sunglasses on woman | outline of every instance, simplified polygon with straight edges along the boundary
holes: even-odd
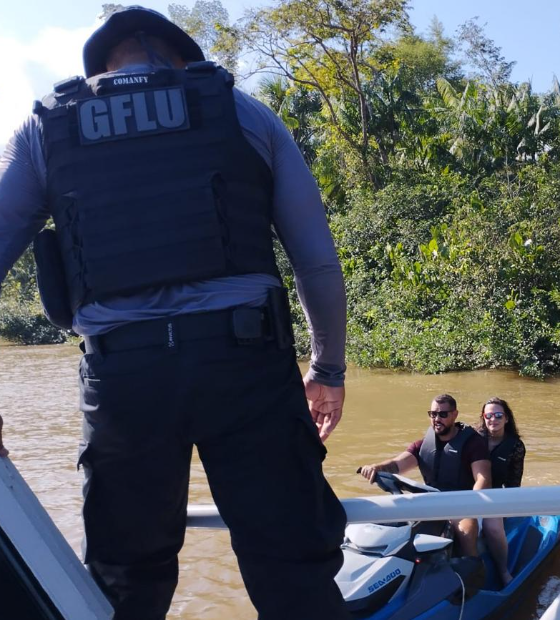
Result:
[[[488,412],[483,414],[485,419],[489,420],[493,417],[498,420],[504,417],[505,413],[503,412],[497,411],[499,412]]]

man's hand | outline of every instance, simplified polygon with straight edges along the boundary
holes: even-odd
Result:
[[[2,434],[3,420],[1,416],[0,417],[0,457],[4,457],[8,456],[9,452],[3,445]]]
[[[399,473],[399,466],[397,462],[393,460],[389,461],[386,461],[380,464],[375,464],[365,465],[359,468],[357,473],[359,473],[368,480],[373,485],[375,481],[375,477],[378,472],[386,472],[395,474]],[[403,457],[400,454],[398,458]],[[407,453],[407,455],[412,456]]]
[[[364,465],[359,468],[358,472],[372,484],[374,483],[374,479],[377,472],[381,470],[382,468],[375,464],[369,465]]]
[[[358,469],[357,473],[359,473],[373,484],[377,472],[385,472],[393,474],[401,474],[418,466],[418,462],[416,458],[412,453],[406,451],[393,458],[377,464],[364,465]]]
[[[342,411],[345,395],[345,387],[332,387],[323,385],[313,380],[304,378],[305,391],[311,415],[317,427],[321,441],[324,443],[335,428],[340,420],[342,415]]]

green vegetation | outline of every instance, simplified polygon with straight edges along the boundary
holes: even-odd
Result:
[[[560,371],[560,120],[560,89],[557,83],[549,94],[532,93],[531,85],[510,82],[513,63],[507,62],[474,19],[461,26],[455,39],[447,38],[436,19],[427,35],[416,34],[408,21],[406,0],[281,0],[273,7],[254,12],[244,23],[245,46],[260,56],[261,66],[276,74],[276,86],[269,78],[259,94],[276,111],[295,135],[305,127],[305,156],[318,180],[324,199],[346,279],[349,307],[348,358],[364,366],[402,367],[429,373],[486,367],[516,367],[525,375],[539,376]]]
[[[261,70],[268,72],[256,93],[288,126],[319,183],[345,275],[349,306],[348,360],[366,366],[402,367],[428,373],[487,367],[516,367],[525,375],[540,376],[560,371],[560,86],[555,80],[550,93],[534,93],[530,84],[511,82],[512,67],[474,19],[461,26],[455,37],[448,37],[435,19],[428,34],[415,33],[407,17],[408,0],[278,0],[274,6],[252,12],[233,26],[219,0],[198,0],[192,9],[171,4],[171,16],[195,35],[198,27],[207,53],[234,67],[242,52],[250,52]],[[26,255],[11,274],[1,303],[0,336],[9,337],[27,330],[37,334],[44,328],[32,323],[37,304],[30,259]],[[306,354],[306,333],[302,313],[296,311],[298,352]],[[286,283],[294,296],[292,278],[283,256]],[[21,317],[21,328],[8,316]],[[207,23],[217,24],[213,34]],[[106,13],[115,5],[103,5]]]
[[[0,338],[20,344],[56,344],[66,342],[70,337],[69,333],[59,329],[50,324],[43,314],[36,283],[35,266],[32,251],[28,249],[9,273],[2,285],[2,294],[0,298]]]

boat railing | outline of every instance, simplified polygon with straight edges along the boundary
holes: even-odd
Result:
[[[347,515],[347,523],[386,523],[408,521],[444,520],[471,517],[511,517],[535,515],[560,515],[560,486],[537,486],[502,489],[492,489],[473,491],[375,496],[345,499],[341,500]],[[214,504],[189,505],[187,512],[187,527],[210,528],[227,528]]]

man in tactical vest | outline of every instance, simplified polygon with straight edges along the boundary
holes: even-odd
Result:
[[[83,336],[80,382],[85,434],[79,458],[86,480],[84,488],[85,563],[115,607],[117,620],[164,620],[179,576],[177,555],[183,544],[192,445],[196,445],[216,503],[229,529],[247,590],[262,620],[340,620],[348,617],[334,578],[340,567],[345,512],[322,474],[323,444],[341,417],[344,397],[345,298],[341,271],[315,182],[285,127],[268,108],[234,88],[231,74],[204,59],[201,49],[188,35],[157,12],[134,6],[114,12],[84,45],[85,75],[58,83],[12,138],[0,163],[0,281],[51,215],[56,227],[39,233],[34,243],[41,295],[50,320]],[[300,300],[309,319],[313,353],[309,371],[303,381],[296,363],[289,309],[273,252],[272,225],[291,259]]]
[[[424,438],[413,442],[405,451],[394,458],[382,462],[361,467],[361,474],[373,483],[376,472],[382,471],[401,474],[414,468],[419,467],[425,483],[442,491],[477,490],[491,487],[491,470],[488,450],[486,444],[472,427],[456,422],[458,411],[455,399],[446,393],[434,398],[428,413],[431,423]],[[476,519],[467,518],[451,522],[460,542],[463,555],[478,556],[477,547],[478,524]]]

